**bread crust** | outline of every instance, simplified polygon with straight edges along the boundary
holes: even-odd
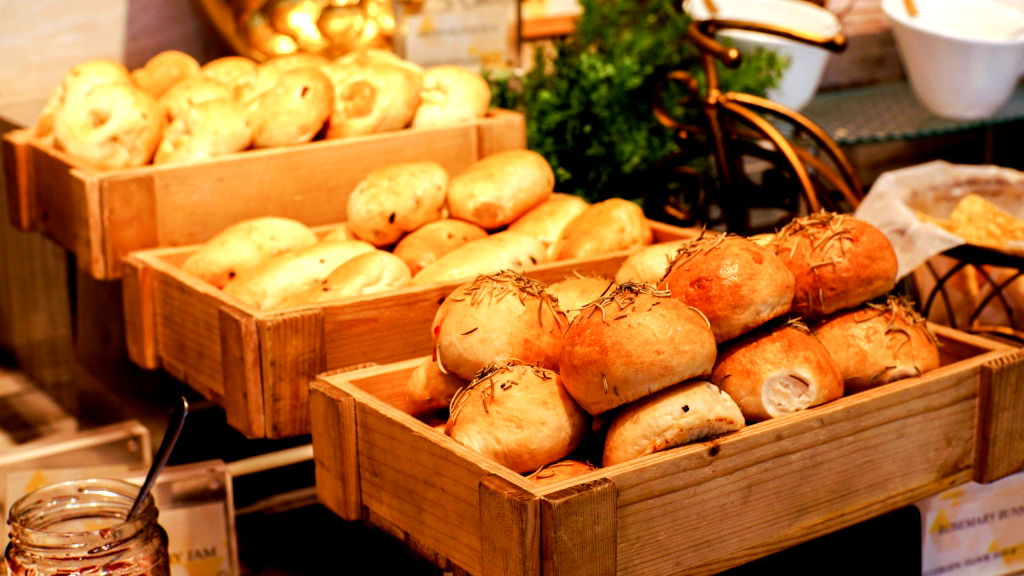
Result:
[[[706,380],[696,379],[671,386],[625,406],[615,414],[606,434],[602,462],[604,466],[610,466],[674,447],[705,439],[741,429],[746,423],[739,407],[728,394]]]
[[[898,266],[894,249],[884,234],[870,223],[847,215],[822,211],[812,215],[794,219],[776,233],[769,243],[770,248],[778,255],[794,275],[796,286],[792,311],[809,322],[843,309],[857,306],[887,293],[895,287]]]
[[[796,322],[762,327],[722,346],[710,380],[729,394],[740,407],[748,422],[762,421],[822,404],[843,396],[843,378],[824,345],[812,335],[807,327]]]
[[[703,234],[698,238],[687,242],[681,247],[662,280],[658,285],[660,289],[669,290],[673,297],[688,305],[698,308],[709,320],[718,343],[728,341],[790,311],[796,283],[792,273],[774,253],[744,237],[733,235]]]
[[[688,379],[708,375],[715,361],[716,351],[714,336],[706,320],[701,313],[649,285],[627,283],[618,286],[606,296],[582,309],[566,330],[562,342],[562,352],[559,363],[564,385],[581,406],[592,415],[597,415]]]
[[[940,354],[937,340],[908,300],[891,296],[882,301],[877,301],[833,315],[813,327],[813,333],[829,351],[844,379],[845,393],[851,394],[901,379],[918,376],[940,366]]]

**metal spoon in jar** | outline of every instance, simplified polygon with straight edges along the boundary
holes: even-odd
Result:
[[[167,430],[142,486],[125,520],[131,520],[140,509],[153,487],[158,476],[166,464],[181,433],[188,410],[188,400],[182,395],[180,401],[173,407]]]

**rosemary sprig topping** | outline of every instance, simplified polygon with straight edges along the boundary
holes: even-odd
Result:
[[[549,371],[537,365],[527,364],[517,359],[510,359],[498,362],[491,362],[480,369],[475,375],[471,382],[457,391],[449,404],[450,421],[454,421],[465,405],[473,391],[479,390],[482,404],[485,413],[489,413],[489,405],[498,391],[506,391],[519,384],[519,380],[511,379],[496,382],[497,377],[503,374],[514,372],[518,369],[525,370],[544,380],[550,380],[553,376]]]
[[[637,298],[641,293],[657,297],[670,297],[671,293],[667,290],[659,290],[651,284],[634,282],[624,282],[616,286],[612,291],[588,304],[583,310],[589,309],[588,318],[592,316],[599,310],[604,322],[608,324],[607,308],[622,313],[613,316],[614,321],[627,317],[626,311],[634,306]],[[583,317],[582,312],[573,320],[576,321]]]
[[[790,248],[789,260],[793,258],[799,244],[795,239],[806,238],[810,245],[809,256],[813,260],[807,263],[813,273],[819,267],[833,265],[844,260],[848,244],[853,240],[853,230],[844,214],[823,211],[793,219],[780,229],[770,241],[770,245],[774,247],[778,254],[778,248],[788,244]]]
[[[902,326],[897,326],[898,323],[923,330],[933,343],[939,344],[938,339],[928,326],[926,319],[917,312],[913,301],[905,295],[888,294],[884,301],[876,301],[867,303],[863,309],[854,315],[854,321],[859,322],[865,322],[881,316],[887,316],[887,323],[883,334],[901,333],[906,337],[906,341],[910,341],[910,333]],[[897,349],[901,348],[903,343]]]
[[[671,271],[677,267],[683,265],[698,256],[709,252],[720,246],[726,239],[737,235],[728,233],[708,232],[705,227],[701,232],[699,236],[680,245],[675,254],[670,260],[669,264],[661,279],[667,278]]]

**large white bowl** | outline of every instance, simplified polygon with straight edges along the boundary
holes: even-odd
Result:
[[[767,98],[797,111],[808,104],[817,91],[830,54],[826,49],[767,34],[737,30],[723,30],[719,35],[730,39],[741,52],[749,53],[759,47],[776,51],[788,59],[789,63],[777,87],[768,91]],[[803,0],[713,0],[718,9],[715,17],[720,19],[741,20],[790,28],[827,36],[834,36],[842,30],[839,20],[831,11]],[[694,19],[703,20],[711,17],[706,0],[684,0],[683,5],[685,11]]]
[[[882,0],[882,9],[892,28],[901,60],[913,92],[922,105],[934,114],[949,118],[966,120],[986,118],[992,115],[1011,97],[1024,70],[1024,13],[1003,3],[992,0],[915,0],[918,14],[913,18],[907,13],[904,0]]]

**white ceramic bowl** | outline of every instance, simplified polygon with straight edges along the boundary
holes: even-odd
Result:
[[[1003,3],[992,0],[914,0],[919,14],[915,17],[908,16],[904,0],[882,0],[882,9],[892,28],[901,60],[913,92],[922,105],[934,114],[948,118],[969,120],[990,117],[1011,97],[1024,69],[1024,13]]]
[[[718,36],[729,38],[741,52],[751,52],[760,46],[773,50],[788,58],[790,63],[783,75],[778,86],[767,93],[769,99],[795,110],[799,110],[806,106],[816,93],[830,53],[826,49],[766,34],[737,30],[723,30]],[[803,0],[713,0],[718,9],[716,17],[721,19],[742,20],[796,29],[825,36],[833,36],[839,33],[841,28],[838,18],[831,11]],[[694,19],[702,20],[711,17],[706,0],[683,0],[684,10]]]

